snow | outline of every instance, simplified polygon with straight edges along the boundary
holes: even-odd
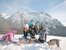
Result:
[[[44,44],[40,43],[33,43],[27,44],[28,43],[24,44],[23,44],[19,46],[15,44],[4,45],[0,45],[0,50],[50,50],[47,43],[42,43]],[[51,39],[59,39],[60,41],[60,49],[56,48],[51,50],[65,50],[66,49],[65,45],[66,47],[66,37],[54,36],[52,36],[48,35],[47,40],[48,41]],[[18,41],[18,38],[23,36],[21,35],[15,35],[13,40],[16,41]],[[0,39],[1,37],[3,35],[0,35]]]
[[[9,18],[10,16],[9,15],[5,13],[1,13],[1,17],[5,19]]]

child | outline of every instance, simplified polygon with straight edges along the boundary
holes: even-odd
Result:
[[[21,38],[19,38],[18,44],[19,46],[23,44],[21,43],[23,43]]]
[[[7,41],[9,40],[12,44],[13,41],[14,33],[18,33],[17,32],[16,30],[12,30],[8,32],[3,36],[2,36],[1,40],[4,41],[8,42]]]
[[[27,23],[24,27],[23,34],[24,32],[24,37],[26,38],[28,33],[29,27]]]

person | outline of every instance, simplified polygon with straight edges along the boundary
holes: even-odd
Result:
[[[23,31],[25,39],[27,37],[29,28],[28,24],[25,24]]]
[[[37,25],[33,24],[32,28],[30,29],[30,33],[33,39],[34,38],[36,37],[34,36],[38,34],[38,30]]]
[[[34,31],[36,36],[38,33],[38,27],[35,23],[32,28]]]
[[[30,39],[29,30],[29,25],[27,24],[25,24],[23,31],[24,37],[21,37],[25,39],[27,43],[30,43]]]
[[[45,26],[41,23],[41,25],[39,27],[39,40],[38,38],[39,42],[43,43],[47,41],[46,40],[47,35]]]
[[[31,27],[32,29],[33,23],[35,21],[32,20],[27,23],[30,29]]]
[[[23,32],[24,34],[25,39],[28,35],[29,34],[33,33],[32,32],[33,20],[29,21],[29,22],[25,24]]]
[[[14,29],[12,30],[8,32],[4,35],[3,35],[1,39],[2,41],[6,41],[7,42],[9,40],[11,44],[13,42],[14,34],[18,32]]]
[[[24,37],[28,40],[26,41],[30,43],[30,40],[35,38],[35,36],[37,33],[37,26],[35,25],[35,21],[34,23],[32,19],[31,21],[27,22],[29,23],[25,25],[23,33],[24,33]]]

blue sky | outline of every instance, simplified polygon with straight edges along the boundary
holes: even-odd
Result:
[[[48,11],[55,6],[63,2],[65,0],[0,0],[0,12],[7,13],[11,14],[16,12],[20,10],[22,10],[23,7],[26,7],[31,9],[35,11],[43,11],[47,12]]]
[[[66,26],[66,1],[63,2],[57,5],[48,11],[49,14],[54,18],[58,19],[62,24]]]

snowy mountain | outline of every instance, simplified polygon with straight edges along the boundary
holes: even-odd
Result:
[[[47,28],[51,31],[48,32],[52,35],[55,35],[66,36],[66,32],[65,34],[66,30],[65,32],[66,28],[64,25],[63,27],[63,24],[61,22],[56,19],[53,19],[48,13],[42,12],[28,12],[24,11],[20,11],[18,12],[10,17],[9,16],[9,21],[10,19],[12,23],[15,23],[12,25],[15,25],[15,29],[17,26],[19,29],[22,28],[23,24],[26,22],[30,21],[31,19],[35,21],[37,23],[43,22],[46,27],[49,27]],[[12,27],[13,27],[14,26],[12,26]]]
[[[6,16],[9,16],[5,14],[5,15],[1,13],[0,16],[0,34],[8,30],[9,30],[11,22],[10,24],[10,22],[7,18],[9,17]]]
[[[62,24],[66,26],[66,0],[64,0],[64,1],[52,8],[47,12],[54,18],[58,19]]]
[[[66,32],[65,34],[66,30],[65,32],[66,28],[64,25],[63,27],[63,24],[61,22],[56,19],[54,19],[47,13],[43,12],[39,12],[29,11],[30,10],[27,11],[23,9],[22,11],[17,12],[9,17],[9,18],[6,19],[5,23],[7,23],[7,26],[8,24],[10,28],[14,28],[18,29],[20,33],[21,33],[23,29],[22,29],[24,25],[24,23],[29,22],[27,21],[33,20],[37,23],[43,22],[45,26],[49,29],[49,33],[52,35],[55,35],[66,36]],[[0,18],[1,18],[1,17],[0,16]],[[7,21],[8,22],[6,22],[6,21]],[[1,22],[0,21],[0,23],[1,23]]]

